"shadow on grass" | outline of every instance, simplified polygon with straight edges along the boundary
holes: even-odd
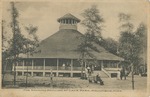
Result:
[[[7,82],[9,81],[5,82],[5,86],[4,84],[2,88],[19,88],[28,87],[32,88],[37,87],[44,87],[57,88],[63,88],[61,89],[66,88],[72,88],[76,86],[74,84],[59,82],[61,83],[52,83],[54,84],[50,83],[28,83],[26,86],[26,83],[17,83],[14,87],[13,82],[14,81],[11,81]]]

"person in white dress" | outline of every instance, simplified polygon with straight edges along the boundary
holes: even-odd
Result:
[[[120,70],[118,70],[117,74],[117,78],[119,81],[120,77]]]

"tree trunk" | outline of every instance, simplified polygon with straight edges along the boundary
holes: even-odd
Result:
[[[2,77],[2,87],[5,86],[4,80],[5,76],[5,72],[3,70]]]
[[[16,84],[16,61],[15,59],[14,62],[14,87]],[[14,58],[16,59],[16,57]]]
[[[132,88],[134,91],[134,67],[133,63],[131,63],[132,69]]]
[[[83,71],[84,59],[85,55],[84,57],[84,52],[83,51],[82,56],[81,69],[81,79],[83,79]]]
[[[7,73],[5,71],[7,67],[7,65],[8,63],[7,63],[7,60],[5,60],[5,63],[2,63],[2,64],[6,64],[2,66],[5,66],[2,71],[2,86],[4,86],[5,83],[4,83],[5,73]],[[5,65],[6,65],[6,66]]]

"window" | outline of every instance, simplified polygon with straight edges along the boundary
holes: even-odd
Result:
[[[24,62],[24,66],[31,66],[32,64],[32,60],[30,59],[25,59]]]
[[[57,59],[45,59],[45,66],[57,66]]]
[[[43,66],[44,62],[44,59],[34,59],[34,66]]]
[[[77,60],[73,60],[73,67],[81,67],[80,62]]]
[[[59,62],[59,66],[61,66],[65,65],[66,67],[70,67],[71,65],[71,60],[67,59],[60,59]]]

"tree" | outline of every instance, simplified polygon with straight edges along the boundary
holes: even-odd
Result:
[[[25,27],[25,28],[28,32],[29,36],[31,36],[31,37],[26,37],[21,33],[21,29],[20,28],[18,19],[19,15],[17,8],[15,7],[15,3],[13,2],[9,3],[11,4],[11,20],[12,18],[11,25],[13,35],[11,39],[8,41],[7,39],[7,41],[9,44],[10,45],[5,54],[10,59],[8,60],[12,60],[12,62],[14,69],[14,85],[16,85],[16,65],[19,60],[20,60],[19,55],[22,54],[27,54],[28,57],[30,52],[30,55],[33,55],[33,53],[37,52],[36,49],[36,48],[39,44],[38,43],[39,41],[37,35],[36,36],[37,27],[29,26],[31,27]],[[4,43],[5,37],[4,39],[4,35],[2,35],[3,41]],[[3,26],[2,27],[3,29]],[[32,36],[32,39],[31,38]],[[4,56],[3,57],[4,59]]]
[[[13,61],[14,65],[13,63],[14,67],[14,85],[16,85],[16,65],[19,58],[19,54],[22,53],[23,53],[24,45],[23,46],[24,41],[24,37],[21,33],[18,20],[17,17],[18,19],[19,15],[17,8],[15,7],[15,3],[13,2],[11,2],[11,15],[12,19],[11,26],[13,34],[13,36],[11,40],[11,43],[9,51],[11,56],[13,56]]]
[[[4,81],[5,73],[7,65],[7,61],[8,55],[7,49],[8,49],[6,45],[7,41],[6,33],[8,33],[4,30],[4,26],[5,22],[6,21],[2,20],[2,87],[4,85]]]
[[[84,18],[84,19],[81,23],[85,28],[86,29],[85,34],[88,33],[89,34],[91,38],[90,37],[91,41],[96,41],[101,39],[102,37],[101,36],[101,32],[103,27],[102,23],[103,25],[104,19],[103,20],[102,16],[98,15],[100,14],[99,10],[98,10],[96,5],[91,6],[93,7],[87,9],[81,14]]]
[[[87,59],[92,58],[95,62],[96,58],[91,52],[90,54],[91,50],[97,51],[95,52],[99,52],[99,50],[92,44],[94,43],[90,41],[91,39],[89,38],[91,38],[90,34],[87,33],[83,35],[81,39],[82,39],[81,45],[80,43],[78,46],[77,51],[81,54],[79,58],[81,63],[81,69],[82,67],[81,73],[81,78],[83,79],[84,78],[83,73],[83,69],[84,67],[83,66],[86,64],[87,60]]]
[[[143,56],[143,58],[141,59],[146,60],[145,56],[146,58],[147,48],[147,28],[145,24],[144,23],[140,23],[137,29],[135,35],[136,33],[136,36],[139,40],[141,44],[139,45],[143,48],[142,49],[140,53],[141,54],[143,54],[142,58]],[[145,62],[144,63],[145,65]]]
[[[83,78],[83,65],[87,62],[87,58],[89,57],[95,60],[96,58],[91,52],[90,54],[91,50],[93,50],[97,52],[99,51],[93,44],[99,39],[101,38],[101,33],[102,27],[101,23],[103,22],[103,18],[99,15],[99,9],[98,11],[97,6],[94,5],[90,8],[85,10],[82,14],[82,15],[84,18],[84,19],[81,24],[86,28],[85,34],[81,37],[82,42],[81,42],[79,46],[78,44],[78,51],[79,51],[81,55],[80,58],[82,70],[81,71],[81,78]]]
[[[24,46],[25,50],[24,51],[26,52],[23,52],[27,55],[27,59],[29,59],[29,56],[34,54],[35,53],[39,52],[35,49],[39,46],[39,41],[37,35],[36,34],[36,30],[37,32],[38,28],[31,25],[27,26],[29,27],[25,27],[25,28],[28,33],[27,39],[26,37],[25,40]],[[26,81],[26,88],[28,85],[27,86],[28,83],[28,66],[27,64],[27,68]],[[28,61],[29,63],[29,60]]]
[[[140,59],[138,63],[137,62],[138,66],[136,68],[136,72],[139,73],[141,73],[143,72],[140,72],[140,68],[142,64],[144,67],[144,72],[142,73],[147,72],[146,71],[146,69],[147,63],[146,65],[147,55],[147,28],[145,24],[144,23],[140,23],[139,26],[138,25],[135,35],[136,33],[136,38],[138,38],[138,40],[139,40],[141,44],[139,44],[141,47],[141,51],[139,53],[139,59]]]
[[[37,35],[36,34],[36,33],[38,29],[38,27],[34,27],[33,25],[28,25],[30,26],[26,27],[25,28],[28,33],[28,34],[27,38],[24,39],[26,39],[24,44],[25,46],[25,50],[24,54],[25,52],[28,56],[27,58],[30,56],[28,55],[33,55],[35,53],[40,52],[36,49],[39,45],[39,40]]]
[[[134,76],[135,68],[137,65],[136,66],[138,59],[139,61],[139,52],[141,52],[141,46],[142,48],[141,44],[142,44],[140,40],[137,36],[135,31],[133,31],[134,26],[133,25],[131,22],[131,15],[122,13],[119,14],[119,19],[122,24],[120,27],[121,31],[120,32],[119,47],[119,55],[125,59],[125,60],[129,62],[131,67],[132,67],[132,89],[134,89]]]

